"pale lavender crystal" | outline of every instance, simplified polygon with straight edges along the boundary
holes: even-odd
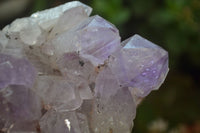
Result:
[[[24,130],[31,130],[29,131],[35,130],[36,120],[38,120],[41,116],[41,102],[38,96],[31,90],[30,89],[20,85],[12,85],[0,91],[0,108],[1,106],[0,113],[0,121],[4,119],[8,126],[14,125],[14,128],[11,129],[11,131],[15,131],[20,130],[20,132],[22,127],[21,124],[24,123],[30,123],[24,127],[23,126]]]
[[[115,133],[115,132],[119,133],[123,132],[124,133],[129,133],[131,132],[131,128],[133,125],[133,119],[135,118],[136,108],[135,102],[131,95],[131,93],[128,88],[129,87],[125,87],[121,86],[114,74],[112,73],[110,68],[107,67],[97,76],[96,85],[95,101],[93,105],[92,116],[92,125],[93,129],[96,129],[92,132],[97,133],[107,133],[111,132]]]
[[[115,74],[122,86],[124,86],[131,87],[135,94],[140,97],[143,97],[149,94],[151,90],[153,90],[158,89],[163,82],[167,74],[168,70],[168,53],[163,49],[138,35],[134,35],[134,36],[123,42],[122,41],[122,45],[126,45],[120,51],[119,53],[112,54],[112,58],[109,64],[110,68],[111,68],[113,73]]]
[[[27,59],[12,57],[14,56],[4,54],[0,54],[0,108],[1,108],[0,112],[0,116],[1,120],[5,120],[5,123],[7,123],[4,128],[6,129],[10,126],[15,125],[14,128],[10,129],[10,131],[17,131],[17,130],[21,131],[22,129],[31,131],[35,130],[35,126],[36,124],[35,120],[39,119],[41,116],[41,102],[39,98],[33,91],[28,88],[33,86],[35,79],[36,74],[34,68]],[[21,123],[30,123],[26,126],[22,128]]]
[[[97,15],[92,17],[82,24],[84,27],[81,26],[82,30],[80,32],[79,30],[78,38],[79,36],[79,41],[82,47],[82,50],[80,51],[80,55],[85,58],[91,61],[94,65],[103,64],[110,54],[116,51],[120,48],[120,40],[119,33],[115,26],[114,26],[99,16],[98,17]]]
[[[33,66],[32,66],[28,60],[21,58],[23,59],[19,59],[14,57],[10,55],[2,54],[0,53],[0,87],[1,89],[4,88],[8,87],[10,85],[23,85],[27,87],[31,87],[33,84],[35,80],[35,70]]]
[[[110,99],[109,98],[116,94],[118,90],[122,89],[119,82],[118,81],[114,74],[112,73],[110,68],[106,67],[105,69],[100,72],[96,79],[95,90],[95,96],[97,97],[101,97],[102,100],[106,102]]]
[[[39,76],[35,86],[34,85],[34,89],[41,98],[42,98],[44,105],[47,105],[52,107],[59,111],[65,111],[74,110],[81,106],[82,100],[78,91],[78,90],[74,84],[69,81],[67,81],[61,77],[57,76]]]
[[[75,52],[80,53],[80,56],[91,61],[91,63],[98,67],[99,64],[103,64],[110,54],[116,51],[120,48],[120,38],[118,30],[111,24],[102,18],[98,16],[93,16],[80,24],[76,27],[68,31],[57,36],[57,38],[52,40],[51,44],[47,44],[47,47],[53,47],[54,51],[54,53],[57,53],[60,57],[60,54],[69,53]]]
[[[164,49],[137,35],[129,38],[121,43],[121,39],[118,30],[114,25],[97,15],[89,17],[92,8],[77,1],[73,1],[54,8],[35,13],[29,17],[15,20],[12,24],[5,27],[0,33],[0,132],[17,133],[131,133],[138,103],[153,90],[158,89],[163,82],[168,72],[168,54]]]
[[[8,117],[13,120],[18,121],[35,120],[41,115],[41,111],[37,109],[40,109],[40,101],[33,91],[23,86],[17,85],[13,85],[9,87],[8,87],[3,90],[1,90],[1,101],[4,107],[5,105],[6,107],[1,109],[1,114],[2,112],[2,111],[8,115],[3,117]],[[32,103],[35,102],[37,103]],[[25,116],[27,117],[24,117]]]
[[[93,65],[87,60],[80,57],[79,56],[78,54],[74,52],[75,53],[68,53],[64,54],[62,58],[57,62],[62,74],[69,78],[73,78],[75,76],[81,78],[82,78],[82,80],[86,79],[90,80],[89,79],[93,77],[91,76],[95,74],[95,69]]]
[[[75,83],[76,81],[76,88],[79,90],[80,96],[83,99],[90,99],[94,96],[93,95],[89,86],[89,84],[93,83],[95,80],[96,74],[94,66],[87,60],[85,59],[80,58],[78,54],[76,53],[67,53],[58,61],[58,65],[61,71],[62,75],[69,79],[68,80],[72,79]]]

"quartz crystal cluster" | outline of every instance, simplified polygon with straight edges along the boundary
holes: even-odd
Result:
[[[158,89],[163,82],[168,72],[168,54],[165,50],[140,36],[135,35],[126,40],[121,42],[119,31],[114,25],[97,15],[89,17],[92,10],[89,6],[83,4],[77,1],[73,1],[57,7],[32,14],[30,17],[17,19],[0,31],[0,132],[3,133],[131,133],[138,103],[153,90]]]

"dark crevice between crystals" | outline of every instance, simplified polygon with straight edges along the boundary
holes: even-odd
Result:
[[[82,66],[83,67],[85,63],[83,62],[85,61],[80,60],[79,62],[80,66]]]
[[[95,82],[93,82],[89,84],[90,90],[91,88],[92,93],[94,93],[95,86]]]

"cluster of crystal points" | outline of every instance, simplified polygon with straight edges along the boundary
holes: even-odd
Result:
[[[121,43],[118,29],[113,25],[98,15],[88,17],[93,9],[77,1],[73,1],[54,8],[35,13],[29,17],[18,19],[0,31],[0,132],[17,133],[130,133],[133,126],[133,120],[136,114],[136,108],[141,99],[149,94],[150,91],[158,89],[163,82],[168,72],[168,53],[160,47],[154,44],[138,35],[133,36]]]

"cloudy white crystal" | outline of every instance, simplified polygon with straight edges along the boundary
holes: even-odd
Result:
[[[35,22],[39,24],[43,29],[47,29],[51,28],[54,24],[56,24],[57,19],[66,11],[75,7],[79,7],[80,6],[84,8],[84,12],[89,16],[92,11],[92,8],[78,1],[71,1],[73,2],[69,2],[65,4],[55,7],[56,8],[47,9],[43,11],[37,12],[31,15],[32,19],[33,17]]]

